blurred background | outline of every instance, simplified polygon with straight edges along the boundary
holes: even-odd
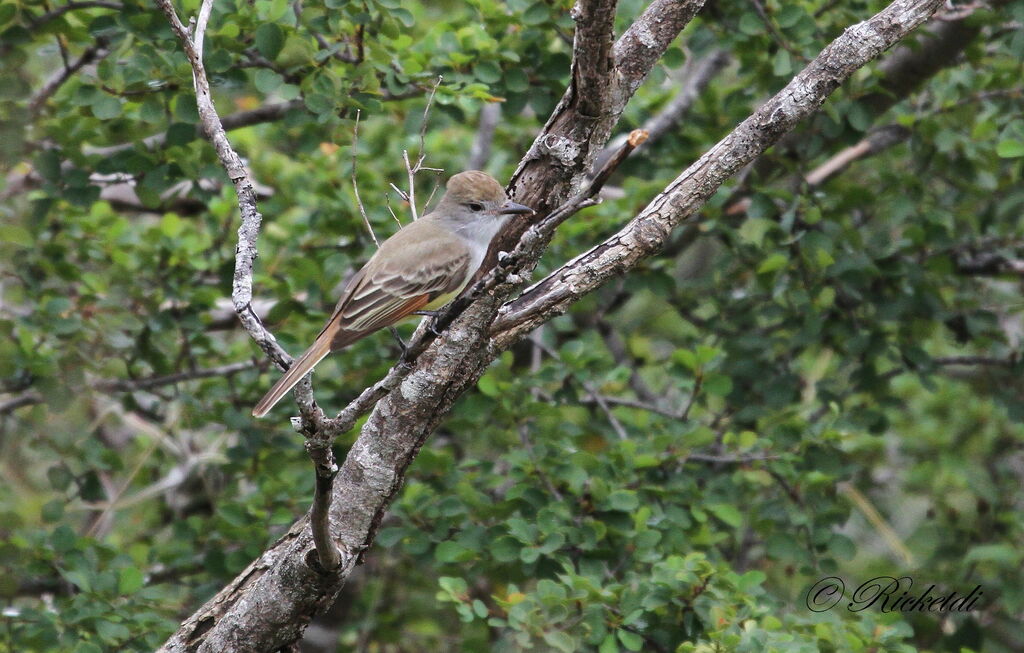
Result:
[[[1024,383],[1021,379],[1024,259],[1023,3],[957,3],[841,88],[815,117],[725,186],[659,256],[586,298],[503,355],[423,448],[373,547],[330,613],[309,627],[303,651],[1024,651]],[[0,651],[150,651],[309,508],[313,477],[286,400],[264,421],[250,418],[251,407],[277,376],[237,323],[229,302],[238,216],[234,193],[197,123],[189,66],[159,9],[139,0],[5,1],[0,4],[0,492]],[[207,35],[205,58],[229,136],[258,181],[263,221],[253,306],[289,352],[302,351],[329,316],[341,284],[375,249],[354,201],[354,176],[375,235],[382,240],[411,218],[408,205],[388,184],[407,187],[402,151],[418,157],[427,96],[437,86],[423,137],[426,165],[445,170],[416,177],[419,209],[448,175],[475,167],[507,180],[568,84],[573,25],[566,0],[435,2],[217,2]],[[602,203],[562,225],[538,276],[614,233],[680,172],[781,87],[842,30],[883,8],[883,1],[710,0],[631,101],[616,134],[645,125],[653,137],[619,169]],[[913,577],[915,590],[985,592],[973,611],[949,614],[807,609],[805,592],[822,577],[840,576],[849,589],[878,575]],[[314,375],[318,400],[330,414],[382,376],[399,352],[383,332],[325,360]],[[645,5],[623,0],[618,10],[619,34]],[[199,10],[192,0],[176,6],[183,17]],[[336,444],[342,457],[354,434]]]

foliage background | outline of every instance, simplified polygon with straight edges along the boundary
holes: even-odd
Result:
[[[501,359],[423,450],[365,565],[303,645],[309,650],[665,650],[1010,651],[1023,649],[1024,389],[1020,380],[1022,213],[1024,2],[997,10],[976,9],[967,20],[981,32],[954,63],[880,112],[878,66],[860,71],[789,144],[717,196],[664,256],[584,301]],[[258,351],[235,324],[228,307],[237,207],[209,145],[196,134],[189,67],[155,6],[132,1],[72,8],[26,1],[0,3],[0,141],[6,173],[0,243],[0,404],[2,645],[10,651],[150,650],[307,509],[313,478],[285,407],[257,423],[248,411],[274,377],[260,366],[148,388],[136,381],[259,360]],[[466,167],[483,104],[503,101],[487,170],[507,178],[567,83],[572,26],[568,2],[348,2],[296,5],[280,0],[216,4],[205,51],[222,115],[291,102],[274,120],[229,133],[268,192],[256,282],[268,324],[291,352],[304,348],[327,317],[343,278],[373,252],[351,190],[353,117],[361,111],[357,177],[375,232],[382,238],[398,227],[385,206],[388,182],[403,183],[402,149],[417,153],[425,94],[442,75],[425,138],[428,163],[452,173]],[[565,224],[541,267],[548,270],[610,233],[844,28],[882,8],[883,2],[774,2],[757,3],[719,0],[703,10],[631,103],[619,131],[639,126],[672,98],[689,63],[723,48],[731,57],[680,125],[628,161],[616,181],[622,193]],[[812,613],[803,602],[807,587],[828,574],[846,578],[848,588],[877,575],[903,576],[963,593],[980,584],[986,600],[971,614]],[[384,373],[397,351],[382,334],[327,360],[317,372],[319,400],[334,409]],[[878,125],[907,128],[908,139],[813,189],[792,181]],[[92,49],[95,57],[39,103],[44,82]],[[618,9],[623,28],[644,6],[627,0]],[[136,183],[127,198],[111,179],[126,174]],[[198,178],[211,180],[172,197],[168,192]],[[436,180],[424,175],[417,196],[427,198]],[[739,216],[726,211],[736,198],[750,198]],[[167,134],[161,148],[140,142],[152,134]],[[390,205],[404,221],[408,209],[392,195]]]

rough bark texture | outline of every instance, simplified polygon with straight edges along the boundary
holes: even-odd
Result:
[[[498,251],[511,251],[524,231],[576,192],[599,150],[607,141],[627,102],[674,39],[704,4],[704,0],[658,0],[651,4],[613,45],[610,40],[614,4],[600,3],[604,12],[580,11],[578,20],[604,21],[605,27],[587,27],[586,33],[595,35],[600,40],[593,44],[581,39],[579,26],[574,43],[574,59],[571,82],[560,102],[520,163],[509,183],[510,196],[536,210],[536,215],[512,220],[496,241],[482,268],[492,267]],[[596,75],[604,76],[607,81],[598,83],[587,78]]]
[[[496,348],[505,348],[542,323],[563,312],[575,301],[659,250],[665,243],[672,229],[696,212],[728,178],[757,157],[804,118],[814,112],[837,87],[857,69],[876,57],[929,17],[941,5],[941,0],[919,2],[897,1],[869,20],[848,28],[784,88],[687,169],[625,227],[612,237],[558,269],[503,308],[492,326]]]
[[[376,405],[336,478],[331,514],[332,536],[341,549],[342,564],[334,574],[317,574],[307,560],[314,546],[304,518],[187,621],[164,646],[164,651],[275,651],[296,641],[311,617],[327,608],[373,538],[385,510],[400,488],[406,470],[424,442],[464,390],[472,386],[500,350],[589,291],[658,250],[671,229],[696,209],[733,173],[774,142],[802,118],[814,111],[843,80],[926,19],[942,0],[898,0],[869,21],[850,28],[776,96],[680,176],[619,234],[572,262],[504,308],[492,341],[489,328],[503,296],[484,296],[474,304],[415,361],[415,368]],[[511,182],[518,201],[532,202],[546,214],[566,198],[608,136],[627,99],[700,3],[655,2],[613,49],[613,64],[609,70],[607,56],[611,16],[588,10],[608,3],[585,3],[577,16],[596,23],[579,27],[596,36],[595,51],[577,40],[572,84]],[[575,90],[585,86],[607,94],[599,103],[579,100]],[[584,70],[612,76],[610,81],[579,79]],[[596,57],[587,64],[579,63],[582,56]]]

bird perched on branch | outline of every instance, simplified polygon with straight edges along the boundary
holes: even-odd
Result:
[[[467,171],[455,175],[448,181],[446,193],[432,212],[407,225],[385,241],[371,258],[347,283],[331,318],[313,343],[259,402],[253,410],[254,417],[262,417],[330,352],[338,350],[379,329],[390,326],[415,313],[436,310],[455,298],[465,287],[481,265],[492,240],[511,215],[533,213],[532,209],[509,200],[500,184],[488,174],[478,171]]]

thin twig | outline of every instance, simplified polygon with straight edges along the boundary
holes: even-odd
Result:
[[[632,408],[649,412],[666,417],[671,419],[678,420],[682,418],[681,413],[674,411],[668,410],[657,405],[639,400],[602,395],[602,399],[606,404]],[[588,401],[596,403],[592,398]]]
[[[415,176],[419,171],[428,170],[438,172],[443,170],[435,168],[428,168],[423,166],[426,157],[425,136],[429,114],[436,91],[443,79],[442,75],[438,77],[426,101],[419,133],[419,153],[415,164],[411,164],[408,151],[403,149],[403,160],[407,171],[409,191],[404,198],[408,201],[413,222],[419,218],[415,197]],[[397,192],[397,187],[392,184]]]
[[[357,159],[358,131],[361,111],[357,109],[353,133],[353,139],[351,147],[351,160],[352,166],[351,181],[357,205],[365,225],[375,245],[379,248],[380,244],[373,230],[360,196],[357,179]]]
[[[545,472],[541,466],[539,457],[536,454],[529,436],[529,429],[527,424],[524,422],[519,424],[518,429],[521,442],[529,457],[538,476],[544,484],[549,493],[558,500],[561,501],[563,496]]]
[[[694,385],[686,404],[680,414],[680,421],[687,421],[689,418],[689,414],[701,389],[703,380],[703,373],[700,370],[695,377]]]
[[[390,187],[394,190],[397,195],[404,201],[409,202],[410,198],[406,192],[402,190],[393,183],[389,182]]]
[[[86,0],[88,1],[71,2],[56,8],[36,18],[30,19],[30,29],[35,29],[46,23],[62,16],[67,12],[76,10],[94,8],[101,8],[115,10],[123,10],[124,6],[122,3],[103,0]]]
[[[751,462],[777,460],[781,456],[766,454],[758,454],[727,456],[708,454],[698,454],[694,453],[685,455],[685,461],[732,464],[743,464]]]
[[[417,221],[418,217],[417,209],[415,199],[415,185],[414,180],[415,172],[412,166],[411,167],[407,149],[403,151],[403,158],[408,176],[408,182],[409,188],[407,197],[413,221]]]
[[[148,377],[139,379],[118,379],[102,380],[94,383],[93,387],[103,392],[130,392],[140,390],[146,390],[166,385],[170,385],[185,381],[223,376],[227,377],[243,371],[263,366],[265,362],[249,361],[245,361],[216,367],[193,370],[166,375]]]
[[[98,40],[97,44],[86,49],[75,62],[71,63],[52,75],[31,98],[28,105],[28,112],[32,115],[36,114],[47,100],[75,73],[87,64],[101,60],[109,54],[104,41]]]
[[[44,398],[38,393],[33,390],[28,391],[4,401],[0,403],[0,415],[4,415],[24,406],[37,404],[42,402]]]
[[[624,440],[629,439],[628,434],[614,414],[602,395],[587,381],[572,371],[568,371],[568,375],[578,383],[588,395],[592,402],[598,406],[605,415],[619,439]],[[534,346],[546,353],[555,360],[562,361],[559,353],[542,341],[538,334],[533,334],[530,339]]]
[[[389,192],[384,194],[385,203],[386,207],[394,220],[398,225],[400,229],[402,225],[400,220],[397,216],[391,205],[390,200],[390,196]],[[393,184],[390,185],[397,190]],[[401,191],[398,192],[401,193]]]
[[[807,61],[805,57],[789,43],[779,31],[769,16],[761,0],[749,0],[754,7],[756,12],[771,35],[778,45],[786,50],[800,61]]]
[[[178,17],[170,0],[156,0],[179,39],[192,67],[198,112],[207,136],[214,146],[223,167],[234,184],[242,218],[238,233],[232,300],[236,312],[245,329],[270,358],[284,370],[293,362],[252,309],[252,279],[254,260],[257,253],[256,244],[262,217],[257,207],[253,181],[246,167],[229,142],[213,102],[201,52],[203,38],[213,1],[203,0],[196,26],[194,42]],[[307,437],[307,450],[316,469],[318,493],[322,490],[324,483],[331,484],[334,475],[329,469],[337,467],[330,446],[330,436],[324,436],[325,416],[315,401],[308,376],[295,387],[294,395],[301,415],[300,431]],[[330,524],[326,523],[328,544],[322,541],[323,533],[314,532],[314,543],[319,542],[317,554],[324,570],[337,570],[341,563],[335,564],[337,552],[329,536]]]

